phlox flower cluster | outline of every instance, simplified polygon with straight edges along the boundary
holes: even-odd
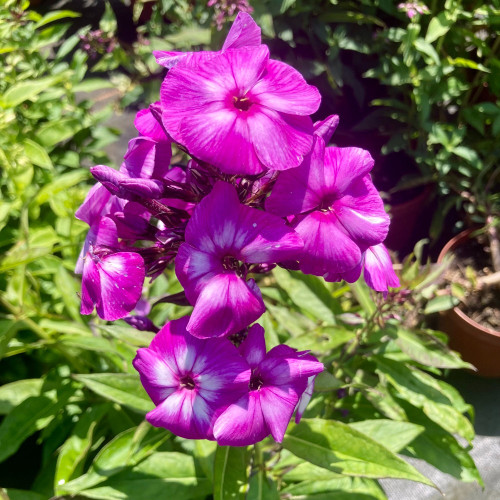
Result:
[[[154,425],[164,427],[182,437],[212,439],[223,445],[245,446],[261,440],[270,434],[280,443],[294,411],[298,422],[312,394],[315,376],[324,368],[313,355],[280,344],[266,353],[263,328],[255,323],[266,310],[258,279],[277,265],[322,277],[328,281],[356,281],[363,271],[367,285],[386,294],[389,286],[400,286],[383,243],[390,222],[370,175],[374,160],[367,151],[355,147],[343,148],[327,146],[340,120],[334,115],[314,124],[310,116],[320,108],[320,94],[293,67],[270,58],[268,48],[261,43],[260,30],[249,15],[240,11],[220,52],[154,52],[157,62],[169,69],[161,88],[160,100],[138,113],[134,123],[140,135],[131,141],[119,171],[99,164],[90,170],[97,182],[75,215],[90,226],[76,269],[82,276],[82,314],[89,314],[95,309],[102,320],[124,319],[137,328],[157,332],[151,346],[139,350],[134,365],[147,392],[157,407],[145,417]],[[193,306],[192,314],[158,328],[147,316],[149,309],[140,298],[145,277],[153,280],[172,265],[184,292],[160,300]],[[171,164],[173,143],[190,157],[186,164]]]

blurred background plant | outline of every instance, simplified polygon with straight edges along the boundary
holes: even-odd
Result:
[[[12,500],[34,500],[77,494],[87,498],[147,498],[168,493],[173,498],[224,498],[223,494],[243,495],[249,486],[249,498],[291,498],[340,490],[345,498],[386,498],[376,478],[395,477],[430,482],[395,453],[420,458],[463,481],[482,481],[469,453],[473,436],[473,410],[444,379],[449,369],[469,367],[446,346],[446,336],[434,330],[433,313],[457,304],[455,299],[439,292],[438,278],[447,263],[437,267],[425,262],[440,251],[438,245],[460,229],[498,217],[500,107],[499,0],[489,2],[452,0],[399,4],[387,1],[266,0],[252,3],[173,0],[88,0],[28,1],[7,0],[0,7],[0,249],[0,415],[0,482]],[[157,100],[164,71],[153,58],[152,50],[197,50],[220,45],[232,17],[242,8],[251,9],[274,56],[296,67],[324,96],[318,115],[339,114],[342,122],[333,139],[337,145],[366,147],[376,159],[375,182],[391,207],[425,193],[417,225],[405,236],[396,229],[392,248],[407,256],[399,267],[402,288],[383,301],[361,285],[327,284],[323,280],[277,269],[263,287],[268,309],[262,320],[269,348],[281,341],[299,349],[311,349],[328,368],[317,380],[316,392],[303,424],[290,428],[282,448],[268,440],[254,449],[216,449],[212,442],[188,442],[142,422],[151,405],[131,365],[137,347],[148,344],[152,337],[123,323],[114,325],[79,315],[79,281],[72,272],[87,227],[73,216],[87,192],[88,166],[109,162],[105,152],[120,133],[104,123],[119,110],[135,111]],[[187,313],[188,309],[154,300],[182,290],[171,272],[146,285],[145,296],[153,306],[151,317],[159,325]],[[430,251],[419,244],[411,251],[419,239],[430,236]]]

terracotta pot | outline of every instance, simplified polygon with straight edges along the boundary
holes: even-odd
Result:
[[[397,251],[404,249],[408,244],[414,234],[418,219],[422,212],[434,189],[434,185],[427,185],[423,191],[415,197],[403,203],[392,205],[389,211],[391,218],[391,222],[388,236],[384,242],[385,245],[392,250]]]
[[[477,369],[477,374],[486,377],[500,377],[500,332],[482,326],[470,318],[457,307],[440,313],[439,328],[449,336],[451,348],[461,353],[464,360],[474,365]],[[438,257],[438,262],[442,261],[447,253],[457,247],[465,244],[473,230],[469,229],[452,238],[443,248]]]

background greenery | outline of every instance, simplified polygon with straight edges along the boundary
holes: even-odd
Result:
[[[442,377],[451,369],[468,367],[446,344],[445,335],[434,330],[432,314],[455,303],[437,293],[436,279],[442,270],[426,264],[421,243],[403,261],[399,271],[403,287],[384,302],[361,283],[349,286],[277,269],[260,284],[268,309],[260,321],[266,329],[268,348],[282,341],[297,349],[310,349],[328,368],[317,380],[316,393],[300,426],[290,425],[282,447],[269,440],[249,448],[218,448],[212,442],[184,440],[144,422],[144,414],[153,407],[131,365],[137,347],[149,344],[152,334],[138,331],[119,321],[112,325],[79,314],[79,279],[72,273],[87,227],[73,217],[89,186],[88,166],[109,161],[103,151],[119,134],[103,124],[114,111],[111,105],[95,107],[94,92],[113,91],[121,106],[136,110],[156,100],[163,73],[150,53],[155,49],[185,50],[219,46],[230,23],[221,33],[214,28],[213,11],[203,2],[174,1],[136,2],[128,14],[134,30],[127,32],[114,2],[101,2],[101,16],[88,27],[86,11],[45,11],[43,2],[33,11],[27,2],[8,0],[0,7],[0,381],[0,485],[10,500],[84,497],[99,499],[201,498],[300,499],[386,499],[377,478],[404,478],[430,484],[404,457],[417,457],[463,481],[482,481],[469,453],[473,436],[473,410]],[[340,113],[342,123],[334,138],[337,144],[367,147],[376,159],[375,181],[393,204],[431,185],[433,214],[418,230],[434,242],[473,222],[482,222],[498,208],[498,165],[500,122],[499,2],[432,1],[429,14],[410,18],[390,0],[345,1],[256,1],[254,15],[274,56],[293,64],[324,96],[318,116]],[[150,300],[181,289],[172,271],[145,288]],[[161,303],[150,314],[157,325],[188,313],[188,309]],[[83,44],[94,39],[91,51]]]

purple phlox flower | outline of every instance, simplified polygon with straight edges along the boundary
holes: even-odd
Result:
[[[307,389],[309,379],[324,370],[324,365],[307,353],[299,352],[285,345],[276,346],[266,354],[264,330],[261,326],[256,324],[250,328],[247,337],[240,346],[239,350],[251,369],[251,376],[246,393],[233,403],[217,418],[214,428],[214,435],[219,445],[246,446],[260,441],[270,434],[277,442],[281,442],[289,422],[302,396]]]
[[[325,148],[325,141],[317,135],[312,152],[299,168],[281,172],[270,196],[266,201],[266,210],[279,216],[288,216],[295,215],[292,225],[304,241],[304,249],[300,260],[300,268],[304,273],[322,276],[329,281],[337,281],[340,276],[354,282],[359,275],[362,251],[369,246],[381,243],[387,235],[389,224],[389,216],[385,213],[382,200],[371,180],[369,173],[373,166],[373,159],[367,151],[353,147],[342,148],[334,147]]]
[[[138,240],[155,240],[157,228],[149,223],[151,214],[139,203],[130,201],[126,203],[122,211],[117,211],[109,215],[116,225],[118,237],[122,239],[134,242]]]
[[[398,278],[394,271],[390,256],[385,246],[383,243],[369,247],[364,254],[364,278],[367,284],[375,291],[383,292],[384,299],[388,293],[388,287],[397,288],[401,286]]]
[[[313,125],[309,116],[318,109],[321,98],[316,87],[308,85],[300,73],[285,63],[269,59],[269,49],[264,45],[257,47],[244,48],[224,52],[195,66],[179,65],[169,71],[161,87],[162,119],[166,130],[173,139],[184,146],[192,156],[209,163],[230,174],[259,174],[267,169],[284,170],[298,166],[311,149],[313,141]]]
[[[95,307],[99,316],[103,319],[113,321],[124,317],[134,309],[141,295],[145,272],[143,258],[136,252],[116,252],[118,241],[116,227],[113,221],[108,217],[103,217],[99,223],[98,233],[101,243],[98,247],[90,244],[84,259],[82,280],[81,309],[81,314],[91,314]]]
[[[227,339],[216,339],[204,340],[193,337],[186,330],[189,316],[170,322],[159,331],[148,348],[140,348],[132,364],[140,375],[141,381],[156,407],[146,415],[146,419],[154,426],[166,428],[178,436],[191,439],[213,439],[213,425],[218,415],[232,402],[246,392],[250,378],[249,367],[232,344]]]
[[[227,50],[245,47],[255,47],[261,45],[261,31],[250,15],[244,12],[240,12],[233,23],[224,43],[221,51],[178,52],[166,51],[152,51],[157,63],[169,69],[180,63],[183,65],[195,65],[205,60],[207,60]]]
[[[180,246],[175,263],[175,271],[190,303],[195,306],[187,327],[190,333],[198,337],[225,336],[238,332],[260,317],[265,308],[260,291],[253,279],[247,279],[247,274],[252,271],[252,265],[269,264],[295,258],[303,247],[300,237],[279,218],[240,203],[234,186],[219,180],[212,190],[196,207],[186,227],[185,242]]]

